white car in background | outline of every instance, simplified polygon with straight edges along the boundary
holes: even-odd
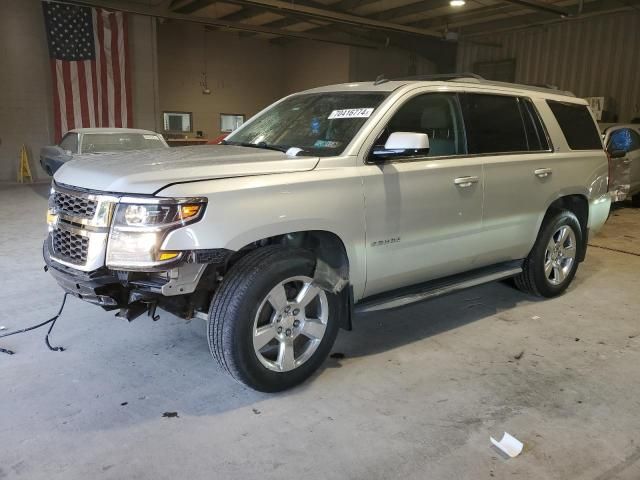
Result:
[[[633,207],[640,207],[640,124],[600,124],[605,147],[609,157],[610,189],[613,201],[622,201],[631,196]]]
[[[51,176],[64,164],[80,155],[96,153],[119,152],[139,150],[169,148],[161,134],[147,130],[124,128],[82,128],[71,130],[66,133],[58,145],[42,147],[40,154],[40,163],[43,169]]]

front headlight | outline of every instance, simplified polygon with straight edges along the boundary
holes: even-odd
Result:
[[[161,251],[160,247],[167,232],[197,221],[202,217],[206,204],[206,199],[201,198],[177,199],[140,199],[125,197],[117,205],[109,237],[107,250],[106,265],[111,268],[120,269],[139,269],[160,266],[180,259],[183,252],[169,251]]]

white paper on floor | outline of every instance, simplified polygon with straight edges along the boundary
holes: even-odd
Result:
[[[523,443],[518,440],[514,437],[506,432],[505,431],[502,438],[499,442],[492,437],[489,438],[493,445],[510,457],[513,458],[519,455],[523,448]]]

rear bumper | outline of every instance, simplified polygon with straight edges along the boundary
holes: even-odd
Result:
[[[592,237],[599,231],[608,219],[612,201],[612,196],[610,192],[608,192],[593,199],[589,202],[589,213],[588,222],[589,236]]]

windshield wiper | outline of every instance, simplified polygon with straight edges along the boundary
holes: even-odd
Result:
[[[265,142],[252,143],[248,142],[236,142],[223,140],[220,144],[228,145],[241,146],[245,147],[256,148],[272,150],[283,152],[287,151],[289,147],[268,144]]]

